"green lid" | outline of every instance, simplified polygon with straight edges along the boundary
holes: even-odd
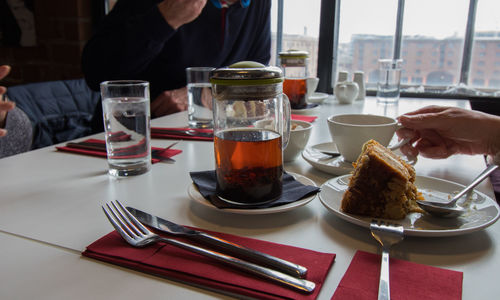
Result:
[[[306,51],[291,49],[289,50],[280,52],[279,55],[280,58],[294,58],[305,59],[309,57],[309,53]]]
[[[258,62],[252,61],[239,61],[241,62],[237,62],[229,66],[229,68],[265,68],[265,65],[262,64]]]
[[[283,76],[280,68],[270,66],[266,66],[257,62],[249,61],[242,61],[233,64],[228,67],[217,69],[211,72],[210,82],[213,84],[222,85],[261,85],[274,84],[283,82]]]

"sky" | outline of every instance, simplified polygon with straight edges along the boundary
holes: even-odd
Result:
[[[417,35],[440,38],[455,36],[463,37],[466,24],[469,0],[405,0],[405,14],[403,28],[403,35]],[[365,34],[394,35],[396,19],[397,0],[341,0],[340,32],[339,39],[340,43],[349,42],[352,34],[361,33]],[[306,26],[307,35],[317,37],[319,33],[320,0],[284,0],[284,22],[283,27],[284,33],[293,34],[304,34]],[[485,31],[489,30],[500,31],[500,0],[478,0],[476,23],[475,27],[476,31]],[[272,31],[276,32],[277,6],[277,0],[272,0]]]

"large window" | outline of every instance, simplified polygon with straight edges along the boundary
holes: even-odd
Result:
[[[381,58],[402,58],[404,62],[402,79],[403,91],[410,94],[464,96],[498,96],[500,87],[500,1],[496,0],[325,0],[304,1],[294,0],[273,0],[273,37],[282,37],[282,43],[274,41],[273,45],[281,45],[281,49],[273,48],[273,55],[277,51],[291,48],[312,51],[311,59],[312,73],[316,70],[320,77],[325,76],[321,69],[328,68],[328,85],[322,89],[331,92],[338,71],[364,71],[368,90],[374,90],[377,73],[377,61]],[[315,42],[315,47],[334,45],[325,55],[321,49],[307,48],[298,41],[309,39]],[[320,61],[319,69],[316,64],[315,57]],[[327,26],[332,27],[331,33],[326,30]],[[281,8],[282,20],[279,19]],[[321,19],[321,24],[314,22]]]
[[[272,0],[272,50],[271,65],[279,65],[279,60],[276,55],[281,51],[293,49],[307,51],[310,57],[308,68],[308,73],[312,76],[316,76],[317,71],[318,51],[319,26],[320,22],[320,10],[321,0]],[[281,35],[281,45],[277,44],[279,32]],[[280,17],[279,9],[282,9],[282,14],[283,18]],[[282,31],[277,27],[281,25]]]

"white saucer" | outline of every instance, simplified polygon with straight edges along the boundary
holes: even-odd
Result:
[[[470,201],[465,214],[456,219],[441,218],[419,213],[411,213],[401,220],[396,221],[404,227],[405,235],[411,236],[432,237],[454,236],[474,232],[485,228],[495,223],[500,218],[500,209],[495,200],[475,190],[467,201]],[[347,187],[350,175],[345,175],[330,179],[321,186],[321,190],[319,194],[320,201],[326,208],[337,216],[353,224],[369,228],[372,217],[363,216],[345,213],[340,208],[343,195]],[[421,176],[417,176],[415,182],[419,190],[425,194],[434,194],[439,193],[448,195],[462,189],[464,186],[457,183],[432,177]]]
[[[321,151],[327,151],[338,152],[336,145],[332,142],[328,142],[311,146],[306,148],[302,153],[302,157],[310,164],[317,169],[324,172],[334,175],[343,175],[348,174],[353,171],[353,167],[351,162],[346,162],[342,156],[333,157],[327,154],[322,153]],[[415,157],[413,161],[406,161],[414,166],[417,160]],[[395,153],[400,155],[400,152],[396,150]]]
[[[274,207],[257,209],[220,209],[216,207],[210,202],[203,197],[199,192],[196,186],[193,183],[188,186],[188,194],[192,200],[204,206],[218,211],[239,214],[253,215],[264,214],[269,214],[283,212],[294,209],[307,204],[315,198],[316,194],[313,195],[294,202]],[[286,172],[293,177],[301,183],[305,185],[317,186],[314,181],[302,175],[290,172]]]
[[[319,106],[319,104],[315,103],[308,103],[306,108],[300,109],[291,109],[291,112],[295,114],[307,114],[315,111]]]
[[[309,97],[307,101],[310,103],[315,103],[320,104],[324,102],[328,97],[328,94],[319,92],[315,92]]]
[[[334,175],[342,175],[349,174],[353,169],[352,162],[346,162],[342,156],[333,157],[327,154],[322,153],[319,151],[338,151],[336,146],[334,142],[329,142],[307,147],[302,153],[302,157],[309,163],[314,167],[321,171]]]

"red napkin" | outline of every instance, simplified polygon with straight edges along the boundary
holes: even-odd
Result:
[[[173,139],[194,140],[209,141],[213,141],[213,136],[197,136],[196,133],[205,134],[213,134],[213,129],[184,128],[171,128],[151,127],[151,137],[154,138]],[[186,130],[189,130],[195,133],[191,135],[184,133],[185,129]],[[177,130],[180,133],[176,133]]]
[[[429,300],[461,299],[462,295],[462,289],[463,273],[455,271],[424,265],[402,260],[390,258],[390,287],[391,299],[418,300],[424,299]],[[352,299],[359,300],[377,300],[378,291],[381,256],[361,251],[357,251],[348,269],[331,299],[340,300]]]
[[[314,121],[318,118],[317,116],[301,115],[295,114],[291,114],[291,118],[292,120],[296,120],[308,122],[310,123]]]
[[[194,140],[209,141],[213,141],[213,136],[197,136],[196,134],[198,133],[202,135],[205,134],[213,134],[213,129],[202,129],[185,127],[179,128],[175,127],[173,128],[151,127],[151,137],[154,138],[173,139]],[[317,119],[317,116],[312,116],[292,114],[291,117],[292,120],[297,120],[309,122],[312,122]],[[190,130],[193,132],[193,135],[187,134],[183,131]]]
[[[94,156],[103,157],[107,157],[106,151],[82,149],[65,146],[60,146],[55,148],[60,151],[76,153]],[[170,158],[182,152],[182,150],[174,149],[168,149],[157,154],[166,158]],[[82,142],[94,143],[105,144],[105,140],[95,139],[87,139]],[[162,161],[158,159],[152,158],[152,164]],[[153,150],[161,150],[164,148],[152,147]]]
[[[126,133],[122,131],[117,131],[119,132],[109,132],[108,135],[108,139],[112,141],[128,141],[131,139],[131,135]]]
[[[307,279],[316,283],[316,289],[310,294],[306,294],[281,285],[269,280],[254,276],[206,257],[163,243],[156,243],[143,248],[134,248],[127,243],[114,231],[89,245],[82,255],[155,275],[179,280],[216,289],[260,299],[316,299],[330,268],[335,258],[335,254],[318,252],[306,249],[249,238],[214,232],[205,231],[222,238],[299,264],[308,268]]]

